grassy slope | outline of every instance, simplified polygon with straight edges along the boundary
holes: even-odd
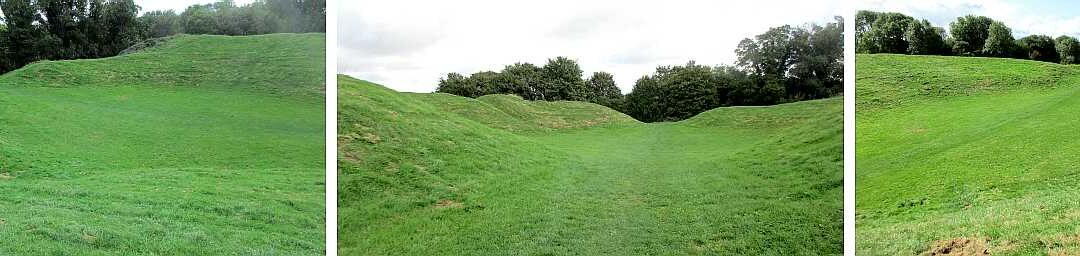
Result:
[[[913,254],[928,250],[934,241],[965,237],[988,241],[990,253],[1003,255],[1080,254],[1080,202],[1075,200],[1080,194],[1077,176],[1080,163],[1080,115],[1076,115],[1080,107],[1080,72],[1073,67],[1039,62],[1001,59],[882,55],[859,55],[857,59],[857,229],[859,253],[871,255]]]
[[[181,36],[160,47],[129,55],[95,60],[41,62],[0,77],[0,195],[0,255],[109,255],[130,254],[185,255],[318,255],[324,251],[323,156],[324,117],[323,82],[324,36],[320,34],[282,34],[249,37]]]
[[[577,254],[698,254],[721,253],[805,255],[839,254],[841,247],[841,133],[842,108],[839,99],[806,102],[773,107],[717,109],[682,123],[643,124],[598,105],[574,102],[530,102],[509,96],[486,96],[476,100],[442,94],[403,94],[361,80],[339,77],[340,248],[343,255]]]

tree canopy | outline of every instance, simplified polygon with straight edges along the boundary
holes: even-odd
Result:
[[[892,53],[918,55],[948,55],[1016,58],[1067,64],[1075,64],[1080,62],[1080,42],[1075,38],[1067,36],[1060,36],[1056,39],[1046,35],[1031,35],[1015,40],[1011,28],[1002,22],[984,16],[968,15],[962,16],[950,23],[948,33],[943,27],[935,27],[926,20],[919,20],[901,13],[881,12],[862,10],[856,14],[856,52],[861,53]]]
[[[743,105],[766,105],[836,96],[842,93],[843,65],[843,19],[837,16],[834,22],[823,25],[809,24],[805,26],[786,25],[772,28],[761,34],[742,40],[735,51],[738,57],[736,66],[709,66],[690,61],[683,65],[657,67],[654,73],[638,78],[629,94],[622,95],[611,74],[606,72],[594,72],[586,79],[581,78],[583,73],[576,61],[565,57],[551,58],[542,68],[525,62],[508,65],[501,72],[481,71],[466,77],[458,73],[450,73],[440,80],[436,91],[470,97],[492,94],[515,94],[529,100],[572,100],[593,102],[613,108],[642,121],[650,122],[683,120],[715,107]]]

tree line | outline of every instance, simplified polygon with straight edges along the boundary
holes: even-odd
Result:
[[[231,0],[222,0],[211,4],[193,5],[179,14],[172,10],[148,12],[140,16],[141,8],[131,0],[0,0],[0,11],[4,15],[0,27],[0,73],[8,72],[35,61],[95,58],[114,56],[131,46],[143,40],[184,33],[193,34],[246,35],[287,32],[325,32],[325,0],[259,0],[250,4],[238,6]]]
[[[948,32],[942,27],[934,27],[925,19],[918,20],[905,14],[893,12],[879,12],[863,10],[856,14],[856,50],[860,53],[892,53],[918,55],[941,55],[995,57],[1025,59],[1066,64],[1080,63],[1080,41],[1070,36],[1062,35],[1055,38],[1047,35],[1031,35],[1016,39],[1012,36],[1012,30],[1002,22],[984,16],[968,15],[960,17],[950,23]]]
[[[509,65],[499,72],[485,71],[465,76],[453,72],[440,80],[436,91],[470,97],[476,97],[488,94],[516,94],[528,100],[567,100],[588,101],[613,108],[644,122],[673,121],[682,120],[716,107],[754,105],[766,105],[830,97],[842,94],[843,64],[843,19],[835,16],[835,22],[819,25],[794,26],[788,25],[771,28],[764,33],[741,41],[735,51],[738,57],[736,65],[705,66],[692,61],[684,65],[657,67],[655,73],[639,78],[630,92],[624,96],[615,83],[611,73],[597,71],[587,78],[582,77],[583,73],[576,61],[565,57],[550,58],[543,68],[526,62]]]

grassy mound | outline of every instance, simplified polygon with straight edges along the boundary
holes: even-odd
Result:
[[[645,124],[598,105],[575,102],[528,102],[512,96],[487,96],[475,100],[451,95],[398,93],[378,85],[342,76],[339,80],[339,244],[342,255],[373,254],[379,255],[574,254],[768,254],[805,255],[840,254],[842,245],[841,100],[834,99],[757,108],[720,109],[680,123]],[[759,120],[757,114],[780,123],[708,125],[728,117],[740,120]]]
[[[241,37],[202,35],[184,35],[176,36],[151,48],[129,54],[101,59],[97,59],[37,62],[4,75],[3,83],[11,85],[65,87],[86,86],[113,86],[136,85],[243,88],[289,94],[308,94],[314,96],[321,93],[324,87],[325,57],[325,37],[321,34],[273,34]]]
[[[1078,204],[1073,198],[1080,192],[1077,176],[1080,163],[1080,133],[1074,132],[1080,125],[1080,86],[1076,67],[1038,62],[1004,59],[881,55],[858,55],[856,136],[857,178],[857,225],[859,253],[873,255],[913,254],[932,251],[949,241],[972,241],[986,245],[988,252],[996,255],[1069,254],[1080,253]]]
[[[113,58],[38,63],[0,77],[0,187],[0,255],[208,255],[261,254],[318,255],[324,253],[324,100],[316,95],[323,89],[323,34],[292,35],[284,34],[247,37],[183,36],[152,50]]]
[[[560,101],[556,102],[542,101],[527,101],[516,95],[487,95],[474,99],[441,93],[432,93],[428,94],[409,94],[444,111],[453,113],[498,129],[516,132],[539,132],[563,129],[583,128],[601,125],[625,124],[640,123],[631,117],[619,112],[603,106],[591,103],[572,101]]]

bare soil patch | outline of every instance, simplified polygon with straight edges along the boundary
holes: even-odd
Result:
[[[929,256],[947,255],[952,256],[975,256],[990,255],[988,243],[985,239],[960,237],[946,240],[935,241],[932,245],[930,249],[922,254],[920,255]]]

